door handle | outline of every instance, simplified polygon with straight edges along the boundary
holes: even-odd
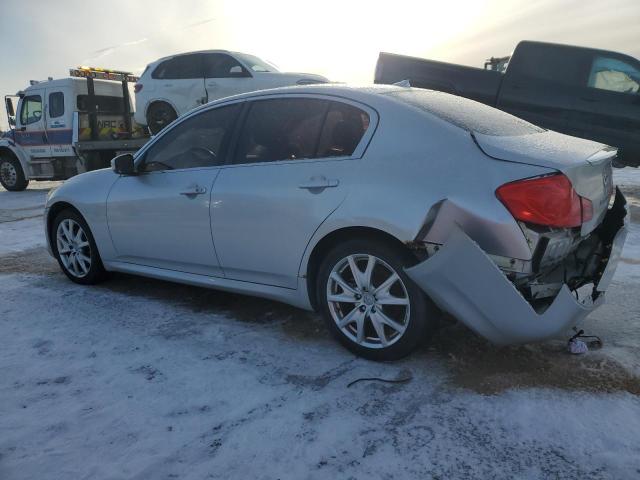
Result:
[[[328,179],[322,175],[321,177],[311,177],[308,181],[303,183],[299,185],[299,188],[311,190],[316,189],[321,189],[337,187],[339,184],[339,180],[335,179]]]
[[[190,196],[194,196],[204,194],[208,191],[205,187],[195,186],[196,187],[192,187],[188,190],[180,192],[180,195]]]

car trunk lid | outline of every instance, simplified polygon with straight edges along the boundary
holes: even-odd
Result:
[[[606,213],[613,189],[611,160],[616,156],[616,150],[603,144],[576,138],[551,131],[544,131],[527,135],[509,136],[486,135],[474,132],[472,134],[478,146],[486,155],[499,160],[547,167],[561,172],[569,178],[576,192],[592,202],[593,216],[591,220],[582,224],[581,235],[586,235],[598,226]]]

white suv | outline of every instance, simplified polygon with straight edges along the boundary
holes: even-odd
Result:
[[[275,66],[252,55],[221,50],[209,50],[181,54],[162,58],[148,65],[135,87],[136,101],[135,121],[148,127],[155,134],[182,114],[198,106],[217,99],[241,93],[284,86],[320,83],[325,83],[329,80],[321,75],[279,72]]]

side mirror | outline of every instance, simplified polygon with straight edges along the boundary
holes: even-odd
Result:
[[[113,158],[111,162],[111,167],[114,172],[120,175],[132,175],[135,173],[134,160],[132,153],[124,153]]]
[[[15,117],[15,112],[13,104],[12,98],[6,97],[5,98],[6,109],[9,117]]]
[[[9,116],[8,118],[8,122],[10,126],[15,127],[16,123],[15,117],[13,116]]]

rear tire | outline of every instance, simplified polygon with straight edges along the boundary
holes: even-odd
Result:
[[[59,213],[54,220],[50,234],[51,247],[62,270],[69,279],[78,284],[91,285],[99,283],[105,279],[107,275],[103,265],[93,236],[85,220],[75,210],[67,209]]]
[[[149,107],[147,111],[147,124],[149,129],[153,135],[157,134],[164,128],[177,119],[177,114],[171,105],[165,102],[154,102]]]
[[[396,360],[409,354],[425,339],[438,318],[438,310],[419,287],[405,274],[404,268],[415,264],[415,259],[407,252],[387,242],[355,239],[336,246],[327,254],[318,271],[316,296],[329,329],[342,345],[357,355],[373,360],[382,361]],[[354,267],[359,273],[353,273]]]
[[[26,189],[29,183],[25,176],[23,169],[18,159],[6,156],[2,156],[0,159],[0,183],[7,191],[22,191]]]

